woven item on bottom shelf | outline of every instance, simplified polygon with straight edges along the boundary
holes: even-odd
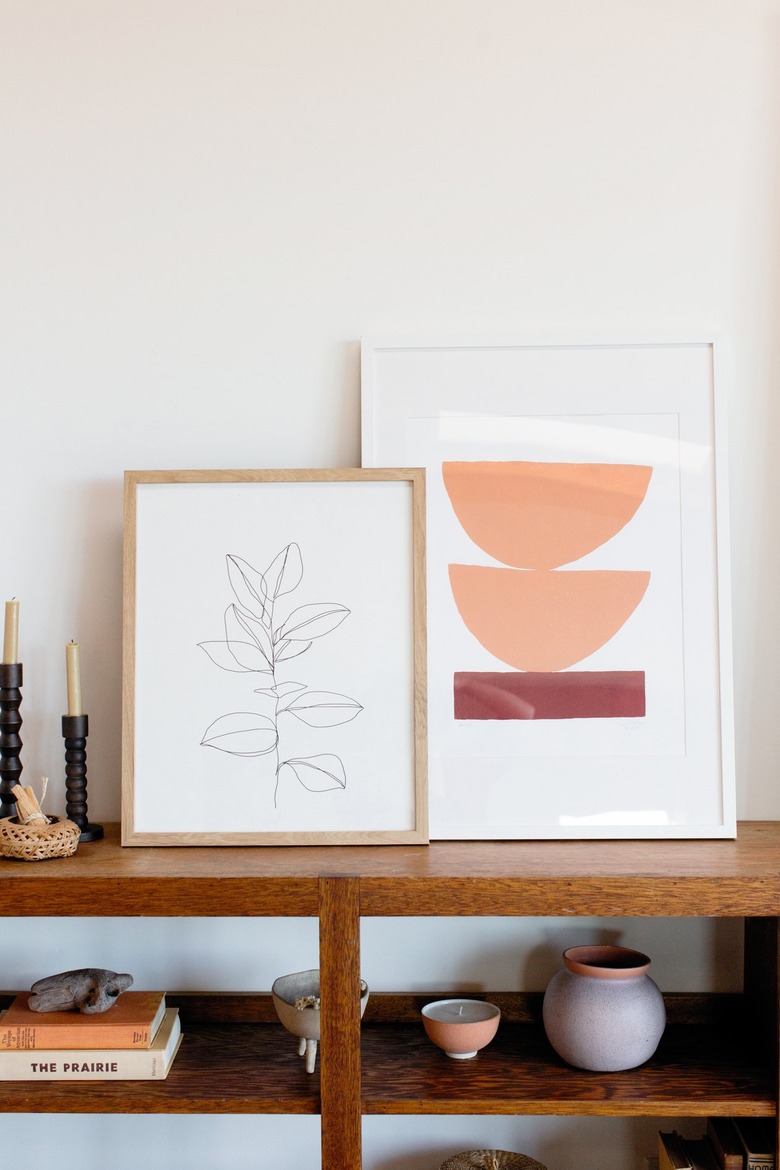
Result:
[[[25,825],[20,823],[16,817],[0,819],[0,855],[10,858],[29,861],[36,861],[69,856],[76,852],[81,831],[79,826],[72,821],[62,818],[49,818],[47,823],[38,822]]]
[[[503,1150],[478,1150],[462,1152],[448,1159],[441,1164],[440,1170],[548,1170],[543,1164],[526,1155]]]

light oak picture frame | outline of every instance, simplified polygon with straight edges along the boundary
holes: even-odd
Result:
[[[122,845],[269,845],[422,844],[427,842],[427,792],[424,472],[419,469],[351,469],[125,471],[122,780]]]

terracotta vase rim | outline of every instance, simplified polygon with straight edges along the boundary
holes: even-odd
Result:
[[[602,979],[611,979],[616,980],[632,978],[646,974],[651,964],[650,957],[638,950],[614,945],[582,945],[569,948],[563,952],[563,960],[567,969],[574,973]]]

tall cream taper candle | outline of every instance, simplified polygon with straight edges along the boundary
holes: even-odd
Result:
[[[83,715],[81,679],[80,649],[79,644],[72,641],[66,645],[67,703],[67,712],[69,716]]]

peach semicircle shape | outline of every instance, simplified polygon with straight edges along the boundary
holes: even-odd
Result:
[[[450,564],[449,571],[452,594],[463,622],[482,646],[498,659],[521,671],[560,671],[578,663],[606,644],[626,622],[644,597],[650,578],[650,572],[627,570],[519,570],[500,567]]]
[[[465,532],[482,550],[504,564],[527,569],[546,569],[568,564],[588,554],[612,538],[631,520],[645,497],[652,473],[651,466],[628,464],[495,461],[491,462],[446,462],[442,464],[443,479],[451,504]]]

